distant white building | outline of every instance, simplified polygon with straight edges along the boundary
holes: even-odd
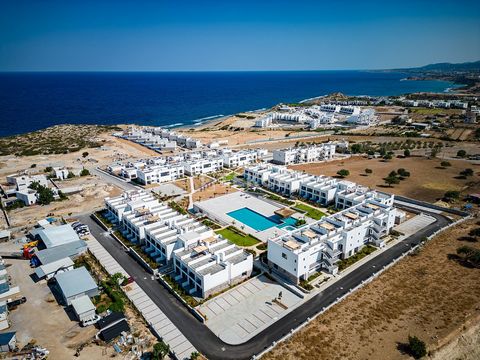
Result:
[[[271,114],[256,120],[254,126],[260,128],[266,128],[271,126],[272,124],[272,118]]]
[[[375,111],[372,109],[365,109],[359,113],[350,115],[347,119],[347,123],[365,126],[369,126],[373,124],[376,120]]]
[[[258,155],[256,150],[241,150],[237,152],[225,153],[223,156],[223,163],[225,167],[232,168],[243,166],[250,164],[257,161]]]
[[[273,153],[273,162],[277,164],[286,165],[304,163],[319,161],[328,160],[332,159],[335,154],[336,147],[334,143],[329,142],[329,143],[318,144],[306,147],[300,147],[284,149],[274,150]]]
[[[140,183],[147,185],[157,183],[161,183],[170,181],[178,179],[184,176],[184,166],[172,164],[173,165],[157,165],[145,167],[137,170],[137,178]]]
[[[184,167],[185,169],[185,174],[191,176],[195,176],[220,171],[223,167],[224,162],[222,158],[216,157],[218,158],[203,159],[186,163]]]

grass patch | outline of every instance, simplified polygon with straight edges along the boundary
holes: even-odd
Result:
[[[234,172],[231,172],[231,173],[225,176],[225,178],[224,176],[222,180],[225,181],[230,181],[234,180],[234,179],[236,175]]]
[[[366,256],[376,251],[376,248],[370,245],[365,245],[362,249],[352,256],[346,259],[340,260],[338,263],[339,272],[345,269]]]
[[[259,243],[259,240],[252,236],[247,234],[242,233],[241,231],[232,226],[228,226],[230,227],[220,230],[216,231],[216,233],[222,236],[226,239],[237,245],[246,247],[255,245]]]
[[[267,250],[268,246],[268,243],[265,243],[261,242],[263,243],[259,244],[256,248],[259,250]]]
[[[206,226],[210,227],[211,229],[216,230],[220,228],[221,226],[214,222],[209,219],[204,219],[200,222]]]
[[[325,213],[324,213],[318,209],[302,203],[297,203],[294,208],[306,213],[307,216],[315,220],[318,220],[325,216]]]
[[[291,206],[295,204],[295,202],[281,197],[273,194],[266,194],[265,197],[269,199],[286,205]]]

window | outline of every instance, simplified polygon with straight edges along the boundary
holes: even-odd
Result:
[[[287,259],[287,255],[284,253],[282,253],[282,257],[285,259]]]

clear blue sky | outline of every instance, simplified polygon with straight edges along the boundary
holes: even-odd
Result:
[[[460,62],[480,60],[480,1],[421,1],[350,1],[332,0],[328,1],[242,0],[232,1],[228,0],[110,1],[96,1],[0,0],[0,71],[116,71],[263,70],[372,69],[417,66],[435,62]]]

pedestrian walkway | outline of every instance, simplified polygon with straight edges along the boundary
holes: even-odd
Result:
[[[170,350],[174,353],[176,358],[181,360],[186,359],[190,359],[192,352],[197,351],[194,347],[143,290],[137,283],[133,283],[124,288],[127,296],[141,313],[147,322],[156,333],[164,342],[170,346]],[[98,260],[110,275],[120,273],[129,278],[128,274],[108,252],[91,234],[87,242],[89,250]]]

